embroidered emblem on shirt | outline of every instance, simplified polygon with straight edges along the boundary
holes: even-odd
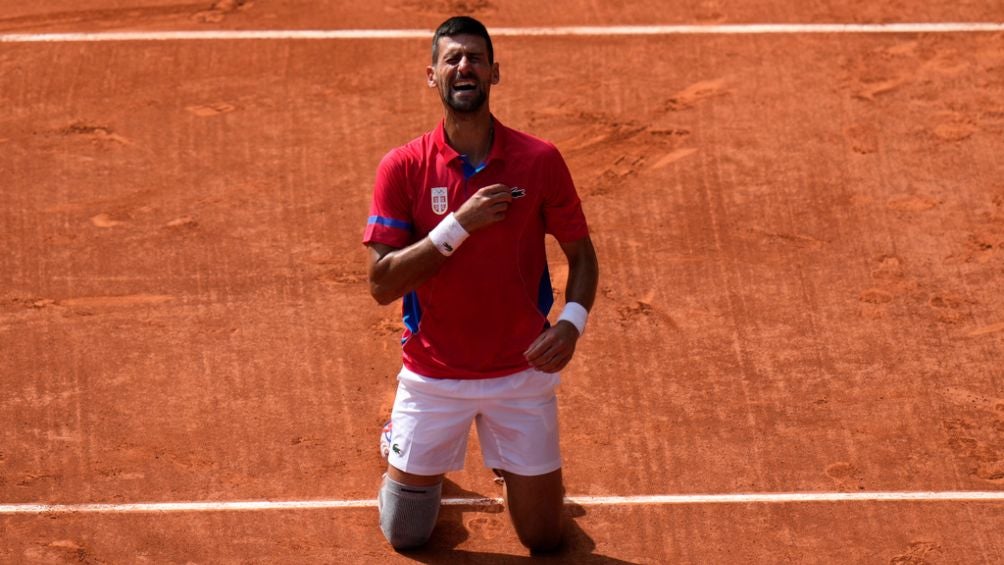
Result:
[[[512,187],[511,190],[511,195],[513,199],[518,199],[524,197],[526,194],[526,189],[518,187]]]
[[[431,189],[431,199],[432,209],[435,214],[442,215],[446,213],[448,209],[448,187],[435,187]]]

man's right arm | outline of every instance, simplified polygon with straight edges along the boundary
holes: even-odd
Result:
[[[369,243],[370,252],[369,275],[370,291],[375,300],[382,305],[386,305],[403,296],[436,273],[448,257],[440,253],[430,239],[427,237],[407,247],[399,249],[380,243]]]
[[[410,292],[436,273],[448,257],[440,252],[428,236],[406,247],[399,248],[375,242],[367,243],[370,250],[369,275],[370,291],[375,300],[382,305],[388,304]],[[480,189],[453,214],[457,221],[469,235],[484,227],[503,220],[512,199],[509,187],[497,183]]]

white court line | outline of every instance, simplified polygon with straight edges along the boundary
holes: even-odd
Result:
[[[904,492],[845,492],[782,493],[613,496],[579,496],[566,498],[565,503],[584,506],[722,504],[850,502],[920,502],[963,501],[1004,502],[1004,491],[908,491]],[[66,504],[0,504],[0,515],[25,514],[33,515],[59,513],[110,513],[216,512],[235,511],[338,509],[376,507],[376,500],[332,500],[197,502]],[[503,500],[495,498],[449,498],[442,501],[443,506],[498,506]]]
[[[621,36],[721,34],[730,35],[755,34],[793,34],[816,33],[830,34],[851,33],[943,33],[1004,32],[1004,22],[941,22],[935,23],[842,24],[759,24],[691,25],[603,26],[522,27],[499,27],[488,30],[494,36]],[[226,30],[204,31],[123,31],[80,33],[22,33],[0,34],[0,43],[136,41],[274,39],[291,40],[370,39],[397,39],[430,38],[432,30],[410,29],[385,30],[379,29],[344,29],[340,30]]]

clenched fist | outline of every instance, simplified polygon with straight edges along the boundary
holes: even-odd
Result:
[[[471,234],[475,231],[501,221],[505,218],[508,208],[513,198],[509,187],[501,184],[495,184],[481,188],[464,203],[454,214],[456,219],[467,232]]]

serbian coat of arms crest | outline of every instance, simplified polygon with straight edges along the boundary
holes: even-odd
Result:
[[[435,187],[431,189],[431,203],[433,212],[438,215],[442,215],[446,213],[448,209],[448,187]]]

